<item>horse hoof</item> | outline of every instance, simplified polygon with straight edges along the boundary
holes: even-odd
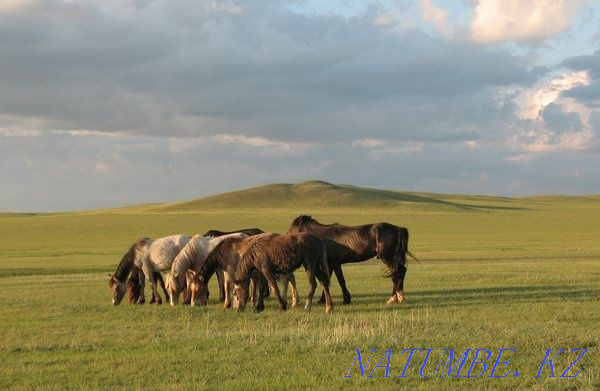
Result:
[[[264,311],[264,307],[256,307],[254,310],[255,313],[259,313]]]
[[[297,301],[293,301],[291,304],[291,308],[293,308],[297,307],[298,303]]]
[[[389,304],[397,303],[398,301],[398,299],[396,295],[394,295],[390,297],[386,303],[386,305],[391,305]]]
[[[403,292],[397,292],[396,296],[397,298],[397,302],[400,303],[405,303],[405,296]]]
[[[333,311],[333,307],[331,306],[327,306],[325,310],[325,311],[327,314],[331,314]]]
[[[344,305],[349,305],[351,304],[351,300],[349,297],[348,299],[344,299],[342,303]]]

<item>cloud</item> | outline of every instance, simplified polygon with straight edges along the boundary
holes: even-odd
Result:
[[[565,73],[554,77],[548,81],[534,87],[525,89],[522,91],[517,99],[517,101],[521,109],[519,115],[521,118],[530,119],[538,118],[540,113],[545,106],[555,101],[566,91],[572,90],[575,87],[589,85],[590,81],[589,74],[585,71],[579,71],[575,72]]]
[[[590,107],[600,107],[600,50],[598,50],[593,54],[574,57],[564,60],[562,65],[573,70],[581,72],[587,72],[590,76],[590,82],[582,85],[574,86],[563,93],[563,96],[575,99],[579,102]]]
[[[446,35],[449,33],[448,20],[448,13],[442,8],[437,6],[430,0],[421,0],[420,4],[421,6],[421,12],[424,20],[431,22],[439,33]]]
[[[520,43],[531,44],[543,41],[569,28],[579,4],[577,0],[538,0],[534,1],[524,0],[477,0],[470,24],[470,37],[475,42],[485,44],[495,43],[503,41],[512,41]]]
[[[373,5],[357,16],[296,14],[275,2],[245,3],[182,2],[158,1],[142,4],[92,2],[78,3],[54,1],[51,7],[40,6],[0,15],[0,29],[4,32],[0,49],[0,116],[11,117],[15,129],[74,130],[194,137],[223,134],[260,138],[280,142],[340,142],[369,137],[390,140],[472,139],[478,128],[505,115],[492,89],[515,83],[529,85],[539,77],[540,69],[530,69],[516,56],[504,50],[492,50],[464,42],[442,40],[412,28],[383,29],[372,24],[386,10]]]

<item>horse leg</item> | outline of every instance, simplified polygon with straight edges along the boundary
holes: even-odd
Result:
[[[154,272],[153,274],[157,282],[158,286],[160,286],[165,296],[166,300],[169,298],[168,293],[166,289],[164,281],[160,272]]]
[[[351,302],[351,297],[350,293],[347,288],[341,265],[341,264],[337,263],[333,268],[337,279],[342,291],[343,297],[343,304],[348,306]]]
[[[219,302],[224,302],[226,296],[224,282],[224,271],[220,270],[217,270],[216,272],[218,285],[219,289]]]
[[[299,301],[298,294],[298,290],[297,290],[295,277],[293,273],[290,273],[288,279],[288,283],[291,290],[292,302],[291,306],[292,308],[296,307]]]
[[[227,272],[223,272],[224,297],[224,301],[223,308],[230,308],[231,306],[231,291],[232,285],[230,280],[229,275]]]
[[[305,309],[306,311],[310,311],[312,306],[312,302],[317,285],[315,278],[314,272],[313,272],[312,268],[306,268],[306,272],[309,285],[309,291],[306,304],[305,305]]]
[[[393,291],[391,297],[387,300],[386,305],[397,303],[401,303],[405,301],[405,298],[403,290],[403,285],[404,279],[406,272],[406,267],[402,265],[398,271],[394,274],[392,278],[393,284]]]
[[[262,278],[259,278],[258,283],[259,287],[258,288],[258,300],[255,308],[254,311],[258,313],[263,311],[264,309],[265,290],[263,285],[264,285]]]
[[[138,275],[138,281],[140,289],[139,297],[137,301],[137,304],[144,304],[145,302],[144,288],[145,286],[145,276],[143,272],[139,272]]]
[[[281,276],[282,295],[283,299],[284,297],[287,302],[287,293],[288,289],[289,275],[287,274]]]
[[[398,281],[396,285],[396,291],[395,291],[397,299],[398,299],[398,303],[404,303],[405,301],[405,297],[404,293],[403,288],[404,281],[407,270],[406,266],[401,266],[401,267],[398,274]]]
[[[281,311],[286,311],[287,309],[287,304],[286,300],[282,297],[278,286],[276,281],[273,277],[270,271],[268,266],[265,265],[262,269],[263,274],[265,277],[269,285],[274,292],[279,302],[279,306]]]
[[[317,277],[323,289],[325,297],[325,307],[326,305],[325,312],[330,314],[333,310],[333,304],[329,290],[330,280],[327,275],[318,269],[317,270]],[[314,282],[314,275],[313,280]],[[341,266],[340,269],[341,272]]]
[[[331,276],[334,271],[335,271],[337,265],[338,267],[339,265],[339,263],[335,262],[335,264],[331,264],[330,262],[329,280],[330,282],[331,280]],[[318,302],[320,304],[322,304],[326,302],[324,289]],[[336,276],[338,279],[338,283],[339,281],[339,276],[336,272]],[[341,272],[341,268],[340,266],[340,270]],[[342,277],[343,279],[343,274]],[[345,287],[345,282],[344,285]]]
[[[154,270],[153,270],[146,264],[144,264],[143,269],[143,271],[146,276],[149,280],[151,285],[152,293],[153,297],[151,302],[150,303],[156,302],[158,306],[159,305],[162,304],[162,300],[160,296],[158,295],[157,286],[157,282],[154,275]]]

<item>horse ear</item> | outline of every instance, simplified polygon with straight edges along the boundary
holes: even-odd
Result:
[[[108,275],[111,280],[114,279],[113,275],[109,273],[108,274]]]

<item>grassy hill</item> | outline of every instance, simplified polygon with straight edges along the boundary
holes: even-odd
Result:
[[[361,187],[350,185],[337,185],[322,181],[309,181],[295,184],[286,183],[272,184],[229,192],[177,203],[144,205],[118,209],[124,212],[133,212],[137,211],[157,213],[164,212],[176,213],[197,212],[213,209],[264,208],[377,208],[392,208],[402,211],[458,211],[500,209],[523,209],[523,200],[513,199],[505,197],[449,195],[438,194],[395,191]]]

